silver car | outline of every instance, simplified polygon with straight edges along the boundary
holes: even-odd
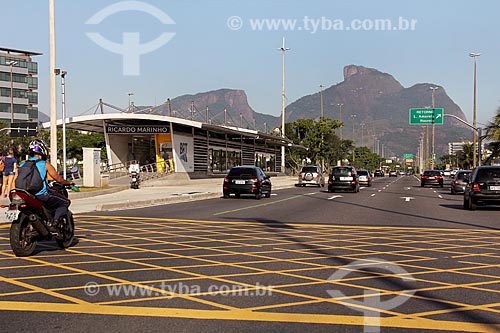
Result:
[[[325,186],[325,180],[322,171],[321,167],[318,165],[307,165],[303,166],[298,177],[298,182],[297,186],[305,186],[308,184],[323,187]]]
[[[465,187],[468,184],[464,181],[465,175],[470,176],[471,171],[469,170],[460,170],[462,171],[457,171],[451,183],[451,194],[464,193]]]

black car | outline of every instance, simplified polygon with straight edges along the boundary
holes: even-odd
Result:
[[[443,176],[440,170],[425,170],[421,177],[421,187],[423,187],[427,185],[437,185],[443,188],[444,184]]]
[[[463,205],[464,209],[475,210],[478,204],[500,205],[500,166],[479,166],[474,169],[469,177],[465,179],[467,183],[464,193],[464,200]]]
[[[376,170],[374,173],[374,177],[384,177],[384,171],[382,170]]]
[[[337,190],[349,190],[355,193],[359,192],[359,185],[358,176],[355,168],[351,166],[337,166],[333,167],[329,175],[328,186],[328,192],[334,192]]]
[[[266,175],[260,167],[252,166],[240,166],[232,168],[224,179],[223,188],[223,194],[224,198],[229,198],[230,194],[235,194],[236,198],[243,194],[250,194],[255,196],[255,199],[261,199],[262,195],[268,198],[271,196],[271,184],[270,177]]]

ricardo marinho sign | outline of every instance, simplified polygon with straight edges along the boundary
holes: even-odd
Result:
[[[107,134],[162,134],[171,132],[168,125],[113,125],[109,124],[105,126]]]

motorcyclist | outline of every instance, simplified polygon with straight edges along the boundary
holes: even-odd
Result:
[[[47,175],[57,182],[63,185],[74,185],[73,181],[67,181],[60,176],[54,167],[50,163],[46,161],[49,151],[45,142],[39,139],[36,139],[30,142],[28,150],[29,152],[29,160],[37,160],[36,165],[40,174],[41,178],[45,180],[43,187],[39,192],[35,193],[35,197],[47,207],[54,210],[53,220],[49,222],[52,226],[54,220],[57,221],[63,216],[67,215],[70,201],[66,198],[49,188]],[[16,173],[14,180],[14,184],[17,177]],[[24,162],[22,162],[19,167],[23,166]]]

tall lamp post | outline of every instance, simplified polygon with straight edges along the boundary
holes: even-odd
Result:
[[[472,52],[468,55],[473,58],[473,64],[474,62],[473,71],[474,71],[473,78],[473,127],[477,129],[476,120],[476,58],[482,54],[478,53],[474,53]],[[474,131],[473,138],[473,166],[476,167],[477,165],[477,144],[478,142],[477,135],[476,131]]]
[[[67,73],[66,71],[61,71],[60,69],[56,69],[56,75],[61,75],[61,84],[62,106],[62,149],[63,153],[62,162],[63,174],[63,178],[66,179],[66,162],[67,158],[66,151],[66,119],[65,96],[65,77]]]
[[[350,116],[352,120],[352,133],[353,151],[353,162],[355,158],[355,135],[354,131],[355,125],[355,118],[358,116],[355,114],[350,115]]]
[[[278,50],[282,52],[282,104],[281,117],[282,122],[281,126],[282,132],[281,130],[281,135],[284,140],[285,136],[285,52],[291,49],[285,47],[285,38],[283,37],[282,43],[282,47],[278,49]],[[281,148],[281,172],[285,173],[285,149],[284,142],[281,144],[283,144]]]
[[[319,85],[320,89],[320,118],[323,118],[324,115],[323,110],[323,87],[325,87],[321,84]]]
[[[133,92],[129,92],[128,95],[128,112],[131,112],[131,96],[135,94]]]
[[[342,122],[342,106],[345,104],[341,103],[339,103],[336,105],[340,107],[339,108],[340,117],[339,121]],[[341,126],[340,129],[340,139],[342,142],[342,127],[344,126]]]
[[[11,117],[11,125],[14,121],[14,104],[13,85],[13,66],[17,64],[19,62],[15,61],[10,61],[5,63],[10,66],[10,91],[11,103],[10,107]]]
[[[433,111],[432,130],[432,146],[431,163],[430,168],[433,169],[434,169],[435,157],[435,132],[434,115],[435,109],[434,111],[435,105],[435,90],[439,89],[437,88],[439,87],[430,87],[430,88],[432,92],[432,107]]]

